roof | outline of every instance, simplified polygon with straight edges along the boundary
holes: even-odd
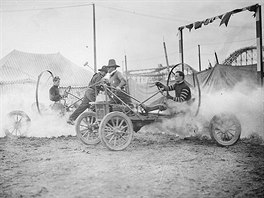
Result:
[[[16,50],[14,50],[0,60],[0,83],[4,84],[25,81],[37,81],[39,74],[46,70],[52,71],[53,75],[60,76],[61,80],[61,86],[87,86],[93,74],[92,72],[78,66],[63,56],[59,53],[51,54],[42,54],[28,53]]]

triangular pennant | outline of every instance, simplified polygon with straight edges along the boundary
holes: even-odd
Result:
[[[194,28],[196,29],[201,28],[201,27],[203,23],[203,21],[198,21],[194,23]]]
[[[186,25],[187,26],[185,27],[189,29],[190,32],[193,27],[194,26],[193,23],[192,24]]]
[[[221,21],[219,26],[221,26],[223,23],[224,25],[225,23],[226,27],[232,14],[232,12],[228,12],[225,14],[224,15]]]

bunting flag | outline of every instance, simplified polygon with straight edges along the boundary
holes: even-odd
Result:
[[[194,23],[194,28],[196,29],[201,28],[201,27],[204,22],[202,21],[198,21]]]
[[[223,15],[222,19],[219,26],[222,26],[220,25],[225,24],[227,26],[228,23],[230,18],[233,13],[231,12],[227,12],[227,13]]]
[[[201,28],[203,24],[204,25],[207,25],[213,22],[217,19],[220,19],[221,21],[219,26],[222,26],[220,25],[225,24],[225,26],[227,26],[232,15],[238,13],[242,11],[246,11],[247,10],[251,12],[254,12],[253,17],[255,17],[258,6],[261,6],[257,4],[254,5],[239,9],[236,9],[234,10],[221,15],[209,18],[206,19],[202,21],[198,21],[188,25],[179,27],[178,29],[181,30],[185,28],[188,28],[190,32],[193,28],[196,29]]]
[[[186,26],[189,30],[190,32],[193,27],[193,24],[190,24]]]

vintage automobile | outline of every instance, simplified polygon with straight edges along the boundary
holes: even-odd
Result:
[[[133,139],[134,133],[139,131],[142,126],[156,122],[161,122],[165,118],[171,118],[185,112],[164,113],[164,110],[170,108],[167,104],[167,99],[170,93],[162,91],[157,85],[157,91],[152,95],[143,101],[140,101],[132,96],[121,90],[118,90],[127,96],[133,100],[133,105],[128,104],[118,97],[117,91],[115,88],[108,85],[103,82],[99,82],[104,91],[104,95],[100,95],[101,99],[93,103],[93,107],[79,116],[76,122],[75,127],[77,137],[84,143],[90,145],[94,145],[101,142],[110,150],[118,151],[127,148]],[[212,117],[208,126],[211,138],[220,146],[230,146],[234,144],[240,139],[241,131],[241,125],[235,114],[223,112]],[[42,75],[48,74],[52,79],[53,75],[51,71],[46,70],[39,74],[36,89],[36,102],[32,106],[32,111],[36,109],[39,114],[57,113],[61,116],[65,116],[65,112],[71,111],[75,108],[77,103],[81,101],[81,97],[72,94],[71,87],[64,88],[64,96],[71,96],[75,99],[69,102],[67,97],[65,98],[63,103],[55,104],[55,103],[48,107],[39,102],[39,92]],[[21,110],[13,110],[7,116],[9,121],[3,130],[7,133],[15,136],[25,136],[31,124],[31,119],[28,114]],[[194,104],[190,105],[191,109],[190,113],[186,116],[198,116],[201,103],[201,92],[198,79],[194,72],[193,77],[196,86],[192,87],[194,95],[190,101]],[[144,104],[159,93],[163,99],[157,104],[150,107]],[[171,69],[166,84],[172,84],[178,64]]]
[[[102,85],[104,92],[103,100],[98,100],[92,104],[95,106],[95,111],[89,111],[85,112],[78,117],[75,127],[78,138],[84,143],[90,145],[97,144],[101,141],[109,150],[119,151],[128,147],[132,140],[134,133],[139,131],[142,126],[155,122],[160,122],[165,118],[171,118],[178,115],[176,113],[164,114],[163,111],[167,108],[166,99],[169,95],[169,93],[162,90],[157,86],[157,92],[143,101],[138,100],[125,92],[121,90],[117,90],[109,85],[102,83]],[[213,116],[209,123],[208,129],[209,128],[211,137],[219,146],[230,146],[234,144],[239,140],[241,133],[241,125],[235,114],[224,112]],[[199,114],[199,110],[201,103],[201,92],[197,76],[193,74],[197,86],[193,88],[196,92],[195,98],[190,99],[196,105],[189,105],[194,108],[191,112],[190,116],[196,116]],[[144,103],[159,93],[163,95],[164,100],[159,104],[154,107],[148,108]],[[126,104],[118,95],[116,91],[120,91],[129,97],[133,100],[133,105]],[[169,84],[173,81],[178,64],[171,69],[166,83]],[[158,109],[154,111],[150,111],[147,109]]]

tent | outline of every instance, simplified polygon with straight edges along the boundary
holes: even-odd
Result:
[[[217,64],[215,66],[209,69],[207,69],[197,73],[197,76],[202,90],[208,93],[210,93],[222,90],[229,90],[233,88],[237,85],[237,83],[246,81],[249,84],[257,84],[257,69],[256,65],[238,66],[233,66]],[[190,76],[186,76],[186,80],[193,85],[193,80],[192,76],[188,75]]]
[[[87,86],[93,74],[92,72],[78,66],[67,59],[59,53],[51,54],[42,54],[28,53],[16,50],[14,50],[0,60],[0,85],[4,85],[17,83],[32,82],[37,82],[38,76],[42,71],[49,70],[55,75],[60,76],[61,80],[61,86],[71,86],[76,87]]]
[[[59,53],[51,54],[42,54],[28,53],[16,50],[14,50],[0,60],[0,86],[1,106],[1,110],[6,108],[15,109],[15,108],[24,110],[29,108],[30,105],[36,101],[35,96],[38,77],[42,72],[47,70],[51,71],[53,75],[60,76],[61,80],[60,86],[64,88],[70,86],[74,88],[73,92],[79,93],[79,96],[82,97],[82,93],[79,91],[84,91],[88,84],[93,74],[94,73],[86,69],[78,66],[67,59]],[[46,102],[49,102],[48,90],[52,85],[52,80],[50,74],[46,72],[46,80],[42,82],[46,87],[41,87],[39,91],[38,90],[40,99],[47,100]]]

